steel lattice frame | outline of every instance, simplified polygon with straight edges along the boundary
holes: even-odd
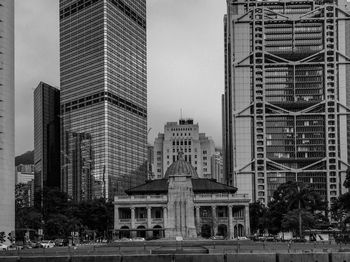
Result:
[[[295,174],[295,178],[298,182],[298,174],[322,173],[326,175],[327,200],[330,202],[341,193],[341,174],[344,174],[349,166],[347,153],[342,153],[340,148],[342,133],[345,128],[340,129],[339,121],[350,114],[350,110],[346,103],[340,101],[340,93],[345,91],[339,92],[339,66],[350,65],[350,58],[339,49],[338,37],[338,29],[339,23],[350,19],[350,13],[333,1],[239,1],[228,0],[228,8],[235,6],[236,10],[245,10],[244,14],[237,15],[232,19],[228,13],[228,23],[232,22],[234,26],[241,23],[249,24],[251,32],[251,51],[248,56],[237,62],[234,57],[231,59],[233,72],[242,67],[250,67],[252,100],[250,104],[233,112],[232,117],[233,121],[239,118],[251,118],[253,131],[252,143],[253,151],[251,162],[234,164],[233,174],[252,174],[254,183],[253,188],[253,198],[267,203],[269,201],[267,192],[268,184],[268,173],[272,171],[267,166],[276,168],[272,172],[290,173]],[[295,157],[297,153],[297,122],[304,117],[324,116],[324,142],[325,156],[302,167],[293,168],[268,157],[266,147],[267,142],[266,123],[267,118],[276,116],[294,118],[294,129],[293,133],[294,139]],[[296,72],[306,66],[323,66],[323,99],[299,110],[290,110],[278,104],[267,101],[265,79],[266,68],[272,66],[280,67],[285,66],[292,68],[294,100],[296,96]],[[301,23],[319,23],[323,25],[323,48],[299,59],[293,60],[275,54],[266,50],[265,31],[265,25],[272,22],[277,23],[288,23],[292,29],[292,49],[296,48],[296,24]],[[311,11],[296,15],[292,15],[276,12],[271,8],[280,5],[285,11],[288,5],[299,5],[310,5]]]

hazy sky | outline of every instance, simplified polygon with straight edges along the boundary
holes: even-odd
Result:
[[[200,130],[213,138],[217,147],[221,147],[221,98],[224,88],[223,16],[226,11],[226,0],[147,0],[147,19],[148,111],[148,124],[151,129],[148,139],[151,144],[159,132],[163,132],[165,122],[176,121],[180,118],[180,108],[184,118],[192,118],[199,123]],[[59,43],[58,0],[15,0],[15,41],[16,105],[16,155],[33,149],[33,91],[41,80],[59,88]]]

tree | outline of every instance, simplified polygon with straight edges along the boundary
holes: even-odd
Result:
[[[315,223],[315,217],[311,212],[304,209],[298,210],[300,209],[293,209],[295,210],[288,211],[288,213],[283,215],[282,225],[282,229],[285,230],[289,230],[294,232],[294,233],[299,231],[299,235],[300,233],[300,226],[301,226],[300,222],[300,218],[302,218],[303,224],[302,222],[302,227],[304,230],[313,227]]]
[[[349,190],[350,186],[350,168],[348,168],[346,172],[346,178],[343,184],[345,188],[348,188]]]
[[[76,203],[70,200],[67,194],[56,189],[45,188],[42,192],[38,192],[36,196],[37,202],[38,204],[34,207],[29,207],[23,206],[22,201],[18,199],[16,207],[16,229],[32,229],[36,230],[40,228],[44,229],[45,238],[66,238],[73,232],[79,232],[81,236],[85,232],[93,231],[97,233],[97,236],[106,236],[107,233],[113,226],[114,207],[113,203],[102,198]],[[41,203],[41,197],[43,197],[43,201]]]
[[[292,211],[293,211],[294,216],[297,212],[298,216],[299,237],[303,236],[302,235],[302,228],[303,214],[305,215],[309,213],[313,216],[315,215],[315,211],[322,211],[326,212],[327,208],[327,202],[323,200],[321,196],[308,184],[297,182],[291,182],[291,181],[280,185],[274,193],[272,201],[268,205],[269,209],[268,214],[270,221],[269,231],[272,231],[273,233],[277,233],[287,225],[292,225],[291,221],[286,220],[285,215]],[[285,221],[284,225],[281,221]]]
[[[340,223],[340,228],[345,229],[346,224],[349,219],[350,215],[349,216],[350,210],[350,192],[346,192],[338,197],[337,200],[332,203],[331,208],[331,212],[332,218]]]
[[[249,206],[250,224],[251,232],[256,232],[261,233],[267,226],[267,221],[266,217],[267,213],[267,209],[261,202],[257,201],[258,202],[251,203]]]
[[[24,208],[20,208],[16,209],[16,217],[15,221],[16,225],[16,229],[23,228],[35,229],[35,230],[41,227],[41,214],[38,210],[33,207],[22,207]]]
[[[66,237],[70,233],[69,228],[69,219],[63,214],[56,214],[48,217],[48,218],[45,222],[44,230],[45,234],[45,236],[49,237],[50,239],[61,238],[62,236]]]
[[[4,243],[6,240],[6,236],[5,232],[1,231],[3,232],[0,232],[0,243]]]
[[[29,188],[29,185],[24,183],[20,183],[15,185],[15,207],[18,208],[28,207],[30,203],[28,192]]]

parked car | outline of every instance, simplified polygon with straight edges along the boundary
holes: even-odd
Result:
[[[239,237],[236,239],[241,240],[248,240],[250,239],[244,236],[240,236],[242,237]]]
[[[68,240],[66,239],[55,239],[54,242],[55,246],[67,246],[68,244]]]
[[[141,237],[136,237],[131,240],[137,242],[141,241],[145,241],[145,238]]]
[[[120,239],[117,239],[113,242],[124,242],[133,241],[131,240],[133,239],[124,237]]]
[[[32,247],[33,248],[41,248],[42,247],[40,242],[30,242],[30,244]]]
[[[4,251],[8,249],[8,246],[4,244],[0,243],[0,250]]]
[[[224,240],[225,238],[226,237],[219,235],[215,235],[217,236],[212,236],[211,239],[216,240]]]
[[[23,245],[21,244],[14,243],[12,244],[9,246],[8,246],[7,250],[19,250],[23,249]]]
[[[46,248],[52,248],[56,245],[55,244],[53,241],[49,240],[44,240],[40,242],[41,247]]]

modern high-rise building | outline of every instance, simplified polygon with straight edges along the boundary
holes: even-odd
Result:
[[[225,57],[226,71],[225,93],[223,99],[223,125],[225,174],[228,182],[239,188],[238,192],[252,194],[252,199],[267,203],[278,186],[287,181],[298,181],[311,184],[329,203],[342,193],[342,184],[345,173],[349,166],[350,126],[350,42],[350,2],[345,0],[304,0],[264,1],[227,0],[227,14],[224,19],[225,25]]]
[[[192,119],[180,119],[179,122],[168,122],[164,127],[164,133],[159,133],[154,143],[154,152],[153,179],[160,179],[164,177],[165,172],[172,163],[178,160],[178,153],[182,151],[184,154],[184,160],[190,163],[193,165],[200,178],[212,178],[212,157],[215,152],[215,147],[213,139],[206,136],[205,133],[199,133],[199,125],[194,123]]]
[[[35,192],[39,192],[45,188],[60,188],[60,110],[60,90],[43,82],[40,82],[34,91],[34,178]]]
[[[15,229],[15,174],[14,141],[14,0],[0,0],[0,86],[0,170],[0,210],[0,232],[5,232],[6,236]]]
[[[61,114],[62,118],[61,141],[62,156],[61,161],[62,189],[70,195],[77,201],[97,197],[102,197],[113,199],[114,195],[122,193],[127,189],[141,183],[146,179],[147,143],[147,90],[146,67],[146,0],[60,0],[60,60],[61,82]]]

